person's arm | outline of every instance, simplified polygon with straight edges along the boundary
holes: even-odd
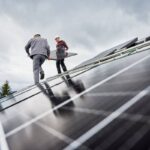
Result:
[[[69,48],[65,41],[63,41],[64,46],[66,49],[67,51]]]
[[[29,50],[31,46],[31,40],[29,40],[25,47],[26,52],[30,58],[30,54]]]

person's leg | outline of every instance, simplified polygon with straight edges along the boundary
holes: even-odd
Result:
[[[44,69],[40,68],[40,78],[41,80],[44,79],[45,75],[43,70]]]
[[[65,66],[64,60],[63,58],[60,62],[63,70],[64,72],[67,71],[66,64]],[[72,83],[71,79],[69,75],[70,74],[66,75],[66,79],[68,80],[69,84]]]
[[[46,58],[45,56],[41,55],[40,62],[40,76],[41,74],[40,79],[44,79],[45,74],[44,76],[44,70],[42,69],[42,65],[44,62]]]
[[[44,74],[44,69],[43,71],[42,67],[40,67],[40,73],[43,74]]]
[[[60,61],[61,65],[64,72],[68,70],[67,69],[65,63],[64,64],[64,59],[63,59],[61,60]]]
[[[34,80],[35,84],[38,83],[39,83],[39,79],[40,65],[40,59],[39,55],[35,55],[34,57],[33,55],[33,68]]]
[[[58,73],[59,75],[61,73],[60,62],[60,60],[57,60],[56,63],[56,65]]]

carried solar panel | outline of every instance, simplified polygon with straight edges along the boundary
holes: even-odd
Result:
[[[51,60],[57,60],[56,51],[57,50],[53,50],[52,52],[51,50],[51,55],[50,56]],[[77,53],[70,52],[66,52],[66,57],[65,58],[71,57],[77,55]]]

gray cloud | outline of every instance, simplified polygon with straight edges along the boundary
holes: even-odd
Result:
[[[124,30],[128,27],[127,23],[130,21],[130,25],[133,20],[124,19],[124,14],[130,15],[134,15],[137,19],[141,18],[147,20],[148,18],[149,4],[148,0],[146,1],[142,1],[138,0],[132,1],[111,0],[107,1],[101,0],[93,0],[95,1],[87,0],[78,1],[70,0],[69,1],[65,0],[57,1],[53,0],[49,1],[50,0],[32,0],[34,1],[26,0],[27,1],[13,0],[14,1],[7,0],[3,1],[1,0],[1,12],[10,16],[15,19],[17,23],[24,28],[24,30],[28,31],[32,33],[37,32],[41,32],[45,35],[50,36],[54,36],[58,34],[62,35],[71,41],[71,45],[80,45],[84,46],[88,50],[93,49],[98,42],[97,41],[101,42],[102,44],[107,42],[111,37],[114,34],[122,35]],[[113,36],[115,38],[118,36]]]
[[[133,15],[140,21],[149,22],[149,13],[150,7],[149,3],[150,4],[149,0],[145,0],[141,1],[142,0],[127,1],[117,0],[118,7],[119,5],[124,12],[130,14],[128,15]]]
[[[42,32],[45,34],[54,36],[55,35],[60,34],[67,38],[67,39],[71,40],[71,44],[75,45],[79,44],[85,47],[86,45],[87,50],[94,48],[94,47],[98,40],[103,40],[103,43],[107,39],[113,34],[112,32],[116,33],[115,29],[119,33],[121,27],[115,26],[118,22],[111,24],[112,19],[118,18],[117,6],[112,0],[107,2],[103,0],[95,0],[94,2],[90,0],[76,1],[72,0],[66,1],[67,0],[62,0],[58,2],[54,0],[49,1],[49,0],[25,1],[13,0],[14,1],[7,0],[5,1],[1,1],[1,12],[10,16],[26,30],[31,32]]]

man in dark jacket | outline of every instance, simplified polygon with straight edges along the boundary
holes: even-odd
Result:
[[[41,67],[45,60],[46,59],[50,59],[50,48],[46,39],[43,38],[42,39],[40,34],[35,34],[33,38],[29,40],[29,41],[25,47],[25,49],[29,57],[33,59],[33,66],[34,80],[35,84],[39,83],[39,74],[41,75],[40,78],[40,79],[44,79],[44,72],[42,68],[43,67]],[[29,51],[30,47],[31,49],[31,54]]]

